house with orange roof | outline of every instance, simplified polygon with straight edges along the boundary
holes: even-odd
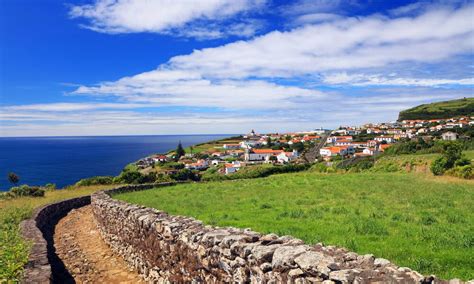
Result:
[[[388,148],[392,146],[389,144],[381,144],[378,146],[378,150],[379,152],[383,152]]]
[[[329,147],[324,147],[320,149],[320,155],[324,157],[331,157],[339,155],[346,156],[344,155],[352,154],[356,151],[354,149],[352,146],[331,146]]]

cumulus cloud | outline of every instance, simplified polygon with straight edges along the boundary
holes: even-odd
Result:
[[[286,32],[275,31],[248,41],[239,41],[215,48],[197,50],[190,54],[171,58],[169,65],[173,68],[197,71],[206,76],[239,78],[252,76],[273,77],[288,77],[326,71],[381,67],[400,62],[436,62],[460,54],[473,52],[474,44],[474,28],[471,17],[474,13],[474,6],[470,5],[456,10],[447,8],[428,12],[417,17],[387,18],[372,16],[358,19],[348,18],[332,22],[306,26]]]
[[[260,8],[266,2],[262,0],[205,0],[201,1],[139,0],[95,0],[94,4],[73,6],[70,11],[70,17],[75,18],[82,18],[87,20],[86,28],[99,32],[115,34],[120,33],[129,33],[144,32],[168,34],[175,34],[183,36],[196,36],[200,38],[212,38],[227,35],[251,36],[259,26],[252,22],[232,23],[229,31],[213,25],[209,26],[208,21],[223,21],[239,14],[253,11]]]

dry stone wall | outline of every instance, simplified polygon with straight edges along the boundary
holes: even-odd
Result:
[[[32,217],[22,222],[20,226],[23,237],[32,243],[28,261],[24,268],[22,283],[48,283],[52,282],[59,283],[72,283],[72,278],[62,262],[55,253],[53,241],[54,228],[58,221],[68,213],[72,209],[81,207],[90,203],[90,196],[83,197],[75,198],[47,205],[39,208],[34,212]]]
[[[291,237],[272,234],[263,235],[248,229],[224,228],[208,226],[192,218],[180,216],[173,216],[158,210],[130,204],[113,199],[110,195],[119,192],[149,188],[145,187],[128,187],[93,194],[91,200],[93,211],[103,238],[115,251],[124,257],[130,266],[138,270],[145,279],[151,282],[194,283],[248,282],[257,283],[431,283],[447,283],[432,276],[426,277],[417,272],[405,267],[398,267],[387,260],[368,255],[359,255],[341,248],[319,244],[312,246],[304,244],[301,240]]]

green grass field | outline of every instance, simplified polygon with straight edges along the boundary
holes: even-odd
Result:
[[[265,233],[273,232],[282,235],[292,235],[310,243],[322,243],[343,246],[362,254],[369,253],[386,258],[401,266],[407,266],[426,274],[434,274],[442,278],[453,278],[470,279],[474,278],[474,200],[474,182],[447,177],[434,177],[426,174],[388,173],[322,174],[307,172],[277,175],[260,179],[230,181],[180,185],[175,187],[116,195],[118,199],[160,209],[173,214],[191,216],[213,225],[248,228]]]
[[[474,115],[474,98],[465,98],[463,99],[453,100],[420,105],[410,109],[405,110],[400,112],[399,116],[399,120],[412,119],[427,119],[450,118],[454,116]]]
[[[50,203],[80,196],[88,195],[98,190],[109,188],[112,186],[90,186],[88,187],[74,187],[70,189],[64,190],[46,191],[45,197],[21,197],[13,199],[0,200],[0,283],[4,283],[8,281],[14,283],[18,282],[23,266],[27,262],[30,245],[22,239],[19,230],[19,222],[30,217],[34,208]]]

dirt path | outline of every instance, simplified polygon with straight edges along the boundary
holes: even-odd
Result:
[[[54,241],[57,254],[62,260],[74,279],[78,283],[145,283],[136,272],[130,270],[123,259],[119,256],[115,255],[101,237],[95,223],[90,205],[74,210],[73,210],[56,225],[54,237]]]

